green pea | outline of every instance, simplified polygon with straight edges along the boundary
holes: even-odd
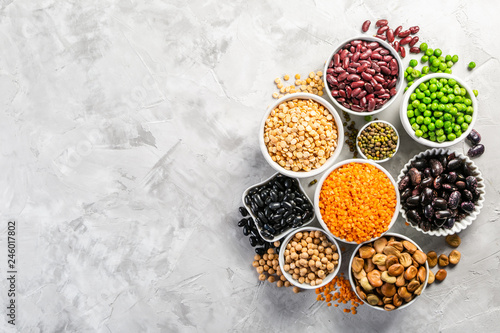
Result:
[[[454,79],[452,78],[448,80],[448,83],[449,87],[454,87],[457,83],[458,82]]]
[[[429,140],[435,142],[436,141],[436,137],[435,136],[431,136],[430,135]]]
[[[451,59],[453,63],[454,61],[454,63],[458,62],[459,58],[458,55],[453,55]]]
[[[445,114],[444,114],[443,118],[445,121],[449,121],[452,120],[453,116],[452,117],[451,113],[447,113]],[[445,125],[446,127],[446,122]]]
[[[426,43],[421,43],[419,47],[421,51],[425,52],[428,48],[428,44]]]
[[[432,55],[432,56],[429,57],[429,63],[431,63],[431,64],[438,59],[436,58],[438,57],[436,57]]]
[[[444,73],[451,74],[452,74],[452,70],[448,68],[444,70]]]
[[[430,97],[431,93],[430,90],[425,90],[424,92],[425,96]]]
[[[372,116],[366,116],[365,115],[364,120],[368,122],[372,120]]]
[[[429,70],[429,66],[423,66],[421,70],[422,74],[428,74],[430,69]]]
[[[427,126],[429,131],[434,131],[435,129],[435,124],[431,122],[431,123],[427,125],[429,126]]]
[[[444,129],[439,129],[435,131],[436,136],[440,136],[444,134]]]
[[[416,93],[412,93],[410,96],[410,100],[413,101],[417,98],[416,95]]]
[[[443,56],[438,56],[438,58],[442,63],[445,62],[446,62],[445,57]]]
[[[438,82],[436,78],[433,78],[429,80],[429,83],[432,84],[437,84],[437,82]]]
[[[415,59],[411,59],[409,63],[409,66],[414,67],[418,65],[418,61]]]
[[[478,90],[473,90],[473,92],[476,98],[478,95]]]
[[[450,128],[451,126],[451,121],[447,120],[446,121],[445,117],[442,118],[445,119],[445,120],[443,124],[443,126],[446,130],[446,128]],[[445,115],[446,117],[446,114]]]
[[[409,66],[408,68],[407,66],[406,72],[409,74],[411,74],[413,70],[413,68]]]
[[[430,58],[426,55],[423,55],[421,58],[421,62],[424,63],[428,61],[429,59]]]
[[[464,117],[460,116],[456,118],[456,123],[460,125],[464,122]]]
[[[433,114],[433,115],[435,118],[439,118],[443,116],[443,112],[441,111],[435,111]]]
[[[446,140],[446,136],[444,134],[442,135],[437,137],[437,142],[440,143],[444,142]]]
[[[439,90],[443,88],[443,86],[442,82],[436,82],[436,85],[438,89]]]
[[[475,68],[476,66],[475,62],[471,62],[468,64],[468,68],[471,69]]]
[[[472,106],[468,106],[465,112],[467,113],[465,114],[472,114],[473,112],[473,108]]]
[[[420,75],[420,71],[415,69],[411,72],[411,76],[415,78],[419,77]]]
[[[451,57],[452,59],[451,54],[450,56],[449,54],[445,56],[445,61],[451,61]]]
[[[466,115],[464,116],[465,122],[468,122],[466,123],[470,124],[472,120],[472,116],[470,115]]]
[[[426,110],[426,105],[422,103],[422,104],[419,105],[417,109],[421,112],[424,113]]]
[[[429,137],[428,133],[424,132],[423,136],[421,137],[425,138],[428,138]]]
[[[450,115],[450,117],[453,117],[457,115],[458,113],[458,109],[456,107],[452,107],[449,113],[446,113]]]
[[[428,97],[424,97],[422,100],[423,103],[426,104],[431,104],[432,101],[431,98]]]
[[[409,81],[407,85],[407,87],[409,87],[414,83],[413,79],[412,81]]]
[[[425,55],[429,56],[429,57],[433,55],[433,49],[429,48],[427,48],[426,52],[425,50]]]
[[[462,96],[458,95],[456,95],[454,101],[454,103],[461,103],[463,99]]]
[[[460,130],[458,131],[453,132],[457,135],[455,136],[459,137],[462,136],[462,131]]]
[[[415,131],[419,129],[420,127],[417,123],[413,123],[412,125],[412,129]]]
[[[424,117],[420,115],[418,117],[417,115],[416,122],[417,124],[421,125],[423,123],[424,119]]]
[[[416,96],[418,100],[420,100],[424,98],[425,96],[425,94],[420,91],[416,93]]]
[[[429,110],[425,110],[423,113],[423,116],[426,117],[430,117],[432,114],[433,113]]]
[[[435,84],[430,84],[429,89],[432,93],[433,92],[437,91],[437,85]]]
[[[419,111],[418,108],[414,110],[415,116],[417,116],[417,117],[421,115],[423,113]]]
[[[435,124],[436,128],[442,128],[444,125],[443,121],[441,119],[437,119],[439,120],[436,120]]]
[[[424,125],[429,125],[431,122],[431,120],[429,116],[426,116],[423,121]]]
[[[441,62],[438,67],[439,69],[439,70],[443,71],[447,69],[447,67],[446,63],[442,62]]]
[[[436,50],[435,48],[434,55],[438,57],[442,55],[442,53],[441,49],[437,48]]]
[[[444,96],[440,98],[441,103],[448,103],[448,97],[446,96]]]
[[[430,66],[430,71],[435,73],[436,72],[438,71],[438,67],[432,66]]]
[[[436,94],[436,98],[439,99],[440,99],[444,96],[444,92],[440,91]]]
[[[414,116],[413,118],[410,118],[410,124],[413,125],[414,124],[416,120]]]
[[[460,94],[461,96],[465,96],[467,92],[465,88],[461,87],[460,90],[461,91]]]
[[[466,131],[467,130],[469,125],[467,125],[469,124],[465,122],[461,124],[461,127],[462,131]]]
[[[419,85],[418,89],[419,87],[420,91],[424,91],[428,89],[428,86],[423,82]]]
[[[435,102],[434,101],[431,105],[431,108],[433,111],[438,110],[439,104]]]
[[[407,117],[409,118],[413,118],[414,116],[414,111],[412,110],[408,110],[407,113]]]
[[[421,102],[417,99],[412,102],[413,107],[417,108],[420,103]]]
[[[415,132],[415,134],[417,137],[421,137],[423,135],[423,131],[419,129],[418,128]]]
[[[456,133],[461,132],[461,126],[459,124],[455,124],[453,127],[453,132]],[[459,136],[458,134],[457,136]]]
[[[408,74],[406,70],[402,73],[404,73],[404,77],[407,78]]]
[[[450,141],[452,141],[456,139],[456,135],[454,133],[450,133],[447,135],[447,139]]]
[[[455,95],[451,93],[446,97],[448,97],[448,101],[451,102],[453,102],[455,98]]]
[[[450,61],[446,61],[446,66],[449,68],[451,68],[454,64],[451,60]]]
[[[445,134],[448,134],[453,132],[453,127],[450,126],[445,128],[444,129]]]

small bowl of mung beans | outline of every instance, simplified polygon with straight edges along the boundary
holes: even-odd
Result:
[[[359,155],[365,159],[372,160],[378,163],[382,163],[388,161],[395,155],[399,148],[399,135],[395,127],[389,122],[381,120],[376,120],[369,122],[362,127],[358,133],[356,140],[356,145]]]

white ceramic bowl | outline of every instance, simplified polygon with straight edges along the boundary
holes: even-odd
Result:
[[[303,227],[296,230],[288,235],[282,243],[282,246],[279,255],[279,262],[280,268],[282,273],[290,283],[302,289],[314,289],[322,287],[331,282],[338,273],[341,266],[342,253],[338,244],[337,241],[321,228],[311,227]],[[319,285],[311,286],[310,284],[302,283],[292,277],[289,273],[285,271],[284,267],[285,263],[285,259],[284,255],[287,245],[296,233],[306,231],[321,231],[337,248],[337,252],[339,255],[338,264],[335,268],[333,272],[325,276],[322,283]]]
[[[359,154],[362,158],[369,160],[371,160],[378,163],[383,163],[388,161],[393,157],[394,157],[397,152],[399,148],[400,143],[399,134],[396,128],[390,123],[386,121],[380,120],[376,120],[369,122],[366,124],[360,129],[356,138],[356,147]],[[365,154],[364,155],[362,151],[358,144],[359,138],[361,134],[369,125],[373,124],[374,123],[384,123],[388,125],[393,129],[395,133],[398,138],[395,151],[392,157],[380,160],[376,160],[367,158]]]
[[[377,114],[387,109],[398,97],[403,92],[404,76],[403,64],[401,58],[394,48],[385,41],[372,36],[359,36],[350,38],[340,43],[334,50],[326,60],[323,73],[324,73],[323,79],[326,93],[332,101],[335,106],[343,111],[356,116],[365,116]],[[397,94],[393,96],[380,108],[370,112],[359,112],[346,108],[333,97],[327,81],[327,72],[330,62],[338,51],[348,43],[355,40],[361,40],[369,42],[378,42],[382,46],[387,49],[396,60],[398,64],[398,77],[396,85]]]
[[[281,239],[294,230],[297,230],[297,228],[291,228],[284,230],[280,233],[276,235],[271,239],[266,238],[262,234],[263,229],[254,221],[258,217],[252,212],[251,205],[249,205],[245,199],[249,192],[253,189],[264,185],[268,183],[280,173],[277,173],[267,179],[248,188],[243,192],[242,197],[242,201],[245,207],[253,219],[256,227],[260,234],[263,239],[269,242],[273,242],[277,241]],[[308,197],[301,184],[297,179],[294,180],[297,181],[300,192],[302,192],[312,206],[313,204],[309,197]],[[313,215],[309,220],[304,222],[301,227],[307,226],[315,219],[315,215],[313,210]]]
[[[457,233],[467,228],[476,218],[480,212],[484,202],[485,190],[485,183],[480,171],[470,158],[460,153],[441,148],[432,148],[418,154],[411,159],[403,168],[398,176],[398,184],[411,167],[411,164],[414,160],[425,157],[430,156],[455,153],[457,158],[460,158],[469,168],[473,176],[475,176],[477,180],[477,189],[480,194],[478,202],[475,205],[474,211],[461,220],[455,222],[454,226],[450,229],[442,228],[435,230],[424,231],[423,229],[408,222],[410,226],[425,234],[436,236],[445,236]],[[405,210],[401,208],[400,211],[405,221],[408,221]]]
[[[374,306],[363,300],[356,289],[356,280],[352,273],[352,264],[355,258],[358,253],[358,251],[362,246],[374,242],[372,241],[368,241],[357,246],[352,255],[349,264],[348,273],[349,271],[349,279],[351,286],[359,299],[363,301],[366,305],[374,309],[382,311],[387,312],[383,307],[378,306]],[[403,235],[396,233],[388,233],[383,236],[388,238],[393,236],[397,239],[406,240],[412,243],[421,251],[425,253],[420,247],[419,245],[409,238]],[[395,308],[396,309],[392,311],[403,309],[409,306],[414,303],[416,299],[420,298],[425,289],[427,285],[428,279],[428,273],[420,296],[415,297],[409,302],[404,304],[399,307]],[[427,272],[429,272],[428,262],[426,261],[425,265]]]
[[[472,90],[463,80],[456,76],[444,73],[434,73],[432,74],[426,75],[414,82],[404,94],[400,109],[400,118],[404,128],[407,133],[412,139],[418,143],[429,147],[440,148],[448,147],[463,141],[472,130],[478,117],[478,102]],[[407,116],[407,109],[411,95],[422,82],[426,82],[433,78],[439,79],[442,78],[456,80],[467,92],[466,96],[472,100],[472,106],[474,109],[472,116],[472,120],[467,129],[461,136],[452,141],[436,142],[420,137],[416,136]]]
[[[283,97],[274,102],[267,110],[262,119],[259,131],[259,143],[261,151],[265,159],[273,169],[287,176],[295,178],[305,178],[315,176],[323,172],[331,166],[340,155],[344,141],[344,130],[340,116],[330,103],[323,98],[313,94],[305,93],[294,93]],[[282,103],[293,99],[299,99],[312,100],[324,106],[332,115],[337,127],[337,146],[334,152],[321,167],[307,171],[297,171],[288,170],[278,164],[277,162],[273,161],[267,149],[267,147],[264,141],[264,130],[266,121],[272,111]]]
[[[314,200],[314,207],[317,218],[321,225],[327,232],[329,234],[336,239],[345,243],[354,244],[359,244],[353,241],[348,241],[339,237],[331,232],[327,224],[323,220],[319,206],[319,199],[322,187],[325,180],[330,174],[333,171],[344,165],[351,163],[358,163],[369,164],[375,167],[384,173],[390,181],[394,188],[395,193],[396,197],[396,206],[390,223],[385,231],[381,235],[375,238],[380,237],[386,233],[394,224],[397,219],[399,211],[400,205],[400,197],[397,185],[395,181],[388,171],[384,168],[376,163],[370,160],[356,159],[349,159],[338,163],[325,172],[319,181],[317,187],[315,191]]]

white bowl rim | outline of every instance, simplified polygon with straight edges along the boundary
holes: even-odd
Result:
[[[382,39],[373,36],[363,35],[359,35],[345,40],[337,46],[327,59],[324,66],[323,74],[323,78],[326,94],[336,107],[354,116],[368,116],[377,114],[387,109],[400,95],[404,89],[403,84],[405,80],[404,78],[403,63],[402,59],[392,46]],[[398,79],[396,84],[397,94],[393,96],[380,108],[371,112],[359,112],[348,109],[341,105],[332,95],[326,79],[326,75],[329,64],[336,52],[342,47],[353,40],[364,40],[372,42],[374,41],[379,43],[390,52],[393,57],[398,61]]]
[[[399,215],[400,203],[400,195],[398,189],[397,183],[392,176],[385,168],[371,160],[356,158],[358,159],[348,159],[337,163],[324,173],[318,182],[314,195],[314,204],[315,214],[319,222],[323,229],[334,238],[339,241],[349,244],[359,244],[353,241],[351,242],[345,240],[338,237],[331,232],[325,222],[323,221],[319,207],[319,198],[322,186],[325,180],[330,174],[334,170],[346,164],[353,163],[364,163],[369,164],[375,167],[384,173],[388,178],[394,187],[394,189],[396,196],[396,206],[390,223],[388,226],[386,231],[379,236],[369,240],[365,241],[366,242],[374,240],[383,236],[388,232],[395,223]]]
[[[357,297],[365,304],[372,308],[386,312],[393,312],[391,311],[387,311],[382,307],[372,305],[368,303],[364,300],[362,300],[357,291],[355,286],[356,286],[352,272],[352,263],[360,247],[374,241],[373,239],[369,241],[365,242],[358,245],[353,252],[349,262],[348,271],[350,284]],[[427,272],[426,280],[425,280],[423,288],[419,296],[415,297],[409,302],[401,306],[394,309],[395,310],[403,309],[407,307],[412,304],[417,299],[421,296],[428,284],[429,270],[428,262],[426,260],[425,265]],[[421,251],[425,253],[419,245],[414,241],[408,237],[404,235],[397,233],[386,233],[383,237],[392,237],[390,236],[398,237],[411,242],[413,244]]]
[[[431,148],[417,154],[404,165],[397,179],[398,184],[405,175],[405,171],[409,170],[412,161],[427,155],[438,155],[455,153],[456,157],[461,158],[466,163],[471,166],[477,180],[478,186],[477,188],[480,193],[479,199],[475,205],[475,210],[460,221],[455,222],[454,226],[450,229],[442,228],[435,230],[424,231],[424,230],[408,221],[405,210],[400,207],[401,214],[405,222],[415,229],[425,234],[435,236],[445,236],[455,234],[467,228],[478,216],[485,200],[485,183],[481,171],[469,157],[461,153],[445,148]]]
[[[399,134],[395,126],[391,123],[387,121],[383,120],[372,120],[364,125],[358,132],[357,136],[356,137],[356,147],[358,152],[363,159],[369,160],[373,161],[377,163],[383,163],[388,161],[394,157],[398,151],[399,150],[400,142]],[[362,152],[358,145],[358,141],[359,137],[363,130],[373,123],[384,123],[390,126],[395,132],[398,137],[396,148],[394,153],[392,157],[381,160],[378,160],[368,159]]]
[[[344,130],[340,116],[333,106],[323,97],[308,93],[296,93],[292,94],[286,95],[272,103],[267,109],[263,117],[262,118],[259,130],[259,144],[261,152],[265,159],[272,168],[278,172],[293,178],[306,178],[315,176],[323,172],[331,166],[341,154],[344,141]],[[278,163],[273,161],[267,150],[267,147],[264,141],[264,131],[265,123],[270,114],[277,106],[286,101],[295,99],[311,99],[321,104],[330,112],[334,119],[337,127],[337,146],[334,152],[320,168],[313,169],[310,171],[302,171],[296,172],[291,170],[287,170],[279,165]]]
[[[463,141],[471,131],[473,128],[477,119],[479,109],[478,102],[470,86],[463,80],[455,75],[444,73],[434,73],[423,76],[413,83],[403,95],[403,100],[400,107],[400,120],[407,134],[416,142],[425,146],[436,148],[443,148],[452,146]],[[452,141],[445,141],[441,143],[431,141],[421,137],[417,137],[414,132],[409,123],[407,115],[407,108],[410,96],[422,82],[425,82],[433,78],[455,79],[463,88],[465,88],[471,100],[474,111],[472,116],[472,120],[467,129],[461,136]]]
[[[341,266],[342,256],[342,252],[336,239],[332,237],[322,228],[313,227],[302,227],[297,229],[292,233],[288,234],[282,243],[278,259],[280,267],[282,273],[289,282],[294,285],[302,289],[314,289],[322,287],[332,281],[334,277],[338,274]],[[321,231],[321,232],[326,235],[331,242],[337,247],[337,252],[339,255],[338,263],[337,266],[333,272],[327,275],[321,284],[316,286],[312,286],[306,283],[300,284],[297,280],[293,279],[289,273],[284,270],[284,253],[286,249],[286,246],[297,232],[312,231],[317,231]]]
[[[279,240],[285,237],[294,230],[296,230],[299,228],[291,228],[277,235],[271,240],[266,240],[266,238],[262,236],[262,229],[255,222],[256,217],[253,213],[251,209],[245,202],[245,198],[249,191],[254,188],[263,185],[267,183],[281,173],[277,172],[270,177],[260,182],[249,187],[243,192],[242,197],[242,202],[244,206],[247,210],[249,214],[253,219],[253,222],[263,240],[271,243]],[[300,190],[305,196],[311,205],[314,207],[314,205],[312,201],[306,193],[301,183],[298,179],[294,179],[297,181]],[[313,215],[310,220],[302,224],[301,228],[310,225],[313,221],[315,217],[315,212],[313,209]]]

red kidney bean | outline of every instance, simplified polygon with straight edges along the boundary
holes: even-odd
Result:
[[[360,56],[360,52],[358,51],[356,51],[353,55],[351,59],[353,62],[357,62],[358,61]]]
[[[400,46],[399,49],[402,59],[403,58],[406,56],[406,51],[404,47],[402,46]]]
[[[381,19],[377,21],[375,25],[377,26],[375,27],[380,27],[384,26],[388,24],[388,20],[384,19]]]
[[[382,62],[383,61],[387,63],[388,63],[393,59],[395,59],[390,55],[386,55],[382,58]]]
[[[375,71],[373,68],[367,68],[365,71],[365,73],[372,75],[375,75],[376,72]]]
[[[389,63],[389,66],[391,70],[391,75],[396,75],[398,73],[399,67],[397,62],[396,59],[392,59]]]
[[[412,39],[412,37],[411,36],[407,36],[400,40],[400,45],[405,45],[409,43]]]
[[[376,104],[375,100],[374,98],[371,98],[367,99],[367,105],[368,103],[367,109],[369,112],[374,111]]]
[[[410,50],[411,53],[415,53],[417,54],[421,52],[419,51],[421,51],[419,47],[411,47]]]
[[[380,74],[376,74],[373,78],[374,78],[376,82],[381,83],[385,82],[385,78]]]
[[[360,80],[352,83],[351,82],[351,86],[353,89],[363,87],[365,83],[364,81]]]
[[[351,97],[352,92],[352,88],[351,87],[347,85],[345,88],[346,96],[346,98],[350,99]]]
[[[360,87],[353,89],[351,93],[352,98],[353,97],[357,97],[361,92],[362,91]]]
[[[350,43],[350,44],[356,47],[357,47],[357,46],[362,44],[362,41],[360,40],[355,40]]]
[[[344,90],[339,90],[339,96],[343,97],[344,99],[346,96],[346,91]]]
[[[356,74],[350,74],[349,76],[348,74],[347,80],[350,81],[357,81],[361,80],[360,76]]]
[[[371,67],[372,68],[377,72],[380,72],[380,68],[378,64],[374,62],[372,62]]]
[[[352,97],[350,101],[351,101],[352,105],[359,105],[359,100],[354,97]]]
[[[346,72],[344,72],[340,74],[339,75],[337,78],[338,81],[340,82],[345,80],[349,74]]]
[[[354,53],[355,51],[355,47],[353,46],[351,46],[349,50],[350,50],[350,53]]]
[[[372,75],[367,72],[369,71],[366,71],[361,73],[361,77],[364,79],[362,80],[369,81],[374,77]]]
[[[333,67],[332,69],[331,67],[327,69],[327,74],[333,74],[334,72]]]
[[[365,108],[367,103],[366,99],[367,98],[363,96],[363,97],[360,98],[360,104],[359,104],[363,109]],[[366,95],[366,91],[362,91],[365,93]],[[358,97],[359,99],[359,94]]]
[[[392,96],[396,95],[396,91],[397,92],[395,87],[392,87],[390,90],[390,95]]]
[[[345,49],[344,48],[340,54],[340,60],[342,60],[343,61],[347,56],[349,52],[349,50]]]
[[[404,38],[410,35],[411,31],[410,33],[410,30],[404,30],[406,31],[401,31],[398,35],[399,38]]]
[[[397,53],[398,51],[399,53],[399,49],[400,45],[399,41],[395,41],[393,45],[393,46]]]
[[[340,66],[338,67],[333,68],[334,73],[339,74],[343,73],[344,72],[346,71],[341,67]]]
[[[392,29],[388,29],[386,32],[387,41],[390,43],[392,43],[393,42],[395,38],[394,33]]]
[[[356,105],[352,105],[351,108],[354,111],[361,112],[365,110],[360,106]]]
[[[360,64],[362,63],[356,62],[351,62],[349,65],[349,67],[356,68],[362,65]],[[352,61],[352,58],[351,59]]]
[[[375,37],[385,41],[386,40],[386,36],[384,35],[376,35]]]
[[[411,33],[411,34],[415,34],[418,33],[419,29],[419,26],[412,26],[414,27],[410,27],[409,29]]]
[[[355,68],[349,67],[348,66],[347,71],[349,74],[355,74],[357,72]]]
[[[344,89],[345,87],[345,83],[344,82],[340,82],[338,85],[339,90],[340,89]]]
[[[378,84],[373,85],[374,89],[374,93],[376,94],[376,92],[382,90],[383,88],[381,84],[380,83],[376,83]]]
[[[369,83],[365,83],[364,87],[366,91],[370,94],[372,94],[374,91],[373,85]]]
[[[339,95],[339,90],[332,90],[331,93],[333,97],[338,97]]]
[[[398,36],[398,35],[402,30],[402,26],[398,26],[394,31],[394,36]]]
[[[341,103],[345,102],[345,98],[344,97],[340,97],[336,99],[338,100],[337,101]]]
[[[391,54],[390,53],[390,51],[386,49],[383,49],[379,51],[380,54],[384,56],[387,55]]]
[[[379,43],[377,42],[372,42],[368,44],[365,46],[369,49],[373,50],[379,47]]]
[[[327,82],[333,86],[337,86],[338,85],[338,81],[337,80],[333,75],[329,74],[328,76],[327,74]]]
[[[368,93],[364,90],[360,91],[362,92],[356,97],[359,99],[360,99],[364,98],[367,94]]]
[[[364,64],[364,65],[359,66],[356,68],[356,72],[359,73],[361,73],[365,71],[368,65]]]
[[[377,64],[379,67],[383,66],[387,66],[387,62],[382,61],[378,61]]]
[[[348,109],[352,108],[351,107],[351,105],[345,102],[343,102],[342,105],[343,106]]]
[[[359,62],[361,65],[365,64],[369,66],[367,67],[370,67],[372,63],[371,61],[367,60],[359,60]]]
[[[381,73],[385,75],[391,75],[391,70],[389,68],[385,66],[381,66],[380,69],[381,67]]]
[[[367,32],[370,26],[371,22],[370,20],[366,20],[362,25],[362,30],[363,32]]]
[[[397,82],[397,78],[392,78],[394,79],[390,80],[387,86],[389,88],[395,87]]]
[[[412,47],[419,41],[419,37],[418,36],[414,36],[416,37],[413,37],[409,43],[409,46]]]
[[[381,26],[377,31],[377,35],[380,35],[387,31],[389,28],[389,26],[387,25],[383,25],[385,26]]]
[[[340,56],[337,52],[337,54],[335,54],[333,59],[334,63],[334,66],[340,66]]]
[[[342,67],[346,69],[350,66],[349,65],[350,59],[347,57],[345,57],[342,62]]]
[[[371,58],[373,60],[382,60],[382,55],[381,55],[378,53],[372,53]]]
[[[372,50],[370,49],[369,49],[365,52],[364,52],[360,55],[360,59],[362,60],[366,60],[366,59],[370,58],[371,54],[372,54]]]
[[[384,99],[388,99],[392,96],[388,93],[384,93],[386,94],[379,95],[379,98]]]

